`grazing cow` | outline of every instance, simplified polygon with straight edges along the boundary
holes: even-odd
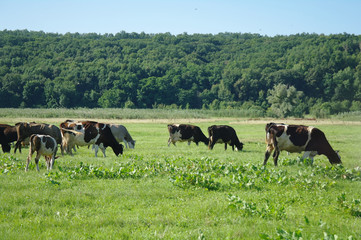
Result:
[[[113,124],[109,124],[111,131],[113,135],[118,142],[122,142],[123,141],[126,148],[127,148],[129,144],[129,148],[134,149],[136,140],[133,140],[131,136],[127,130],[123,125]]]
[[[243,148],[243,143],[239,141],[236,132],[232,127],[225,125],[213,125],[209,127],[208,126],[209,142],[209,149],[212,150],[215,144],[218,143],[224,143],[225,145],[225,150],[227,149],[227,145],[228,143],[231,147],[234,152],[234,147],[236,147],[236,151],[240,150],[240,152]]]
[[[53,167],[55,161],[55,157],[58,149],[56,140],[52,137],[48,135],[44,135],[34,134],[30,136],[30,142],[29,153],[26,166],[25,171],[28,171],[29,164],[31,160],[33,153],[36,152],[35,163],[36,163],[37,171],[39,171],[39,168],[38,163],[41,156],[44,156],[46,161],[47,166],[47,170],[51,170]]]
[[[188,145],[190,145],[191,141],[195,142],[198,147],[198,142],[202,142],[207,145],[208,145],[209,140],[208,139],[203,133],[199,127],[197,126],[186,124],[170,124],[168,125],[168,129],[170,136],[168,141],[168,145],[169,147],[172,142],[175,147],[177,141],[183,142],[186,141],[188,142]]]
[[[81,146],[88,146],[94,143],[95,147],[95,155],[97,158],[98,147],[102,150],[104,157],[106,157],[105,151],[106,147],[110,146],[113,150],[116,156],[123,153],[123,145],[119,144],[116,140],[111,132],[109,125],[90,121],[81,122],[84,128],[84,132],[80,132],[68,129],[61,128],[63,138],[63,142],[64,148],[69,150],[72,155],[71,149],[76,145]]]
[[[16,127],[5,124],[0,124],[0,143],[2,147],[3,152],[10,152],[11,148],[9,143],[13,142],[17,140],[17,134]]]
[[[305,151],[305,152],[302,158],[309,158],[313,161],[314,156],[318,154],[320,155],[322,154],[326,155],[329,160],[331,164],[341,164],[341,159],[337,152],[333,150],[333,149],[327,140],[324,133],[320,130],[318,128],[300,125],[289,125],[278,123],[268,123],[265,128],[266,132],[266,139],[267,149],[265,154],[264,165],[266,165],[268,159],[273,150],[275,150],[273,156],[274,161],[274,165],[277,166],[277,161],[281,150],[285,150],[289,152],[300,152]]]
[[[49,135],[53,137],[56,141],[57,143],[61,145],[62,143],[62,138],[60,130],[57,126],[43,123],[39,124],[35,123],[29,123],[21,122],[14,125],[16,126],[17,134],[17,141],[15,145],[14,153],[16,153],[17,148],[19,148],[20,153],[21,151],[21,142],[25,140],[26,138],[31,136],[33,134],[38,134]],[[63,154],[63,149],[60,145],[62,154]]]

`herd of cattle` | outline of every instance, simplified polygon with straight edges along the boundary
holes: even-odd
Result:
[[[18,123],[13,126],[5,124],[0,124],[0,143],[4,152],[10,152],[11,147],[11,143],[16,141],[14,152],[15,154],[18,148],[21,153],[21,146],[29,143],[29,153],[25,170],[27,171],[33,154],[36,152],[35,162],[38,172],[39,170],[38,163],[41,156],[45,157],[48,170],[52,169],[58,149],[58,143],[60,146],[61,154],[67,153],[73,155],[72,151],[76,150],[76,146],[88,146],[93,145],[96,157],[99,147],[105,157],[105,148],[111,147],[116,156],[123,153],[123,145],[119,143],[124,141],[125,147],[134,148],[135,142],[127,130],[123,125],[111,124],[107,124],[91,121],[81,121],[67,120],[58,126],[33,122],[29,123],[23,122]],[[280,151],[284,150],[290,152],[304,152],[303,158],[309,158],[313,161],[314,156],[318,154],[327,156],[331,164],[341,164],[341,159],[337,151],[334,151],[322,131],[316,128],[302,125],[288,125],[280,123],[268,123],[265,128],[267,149],[264,158],[264,166],[273,151],[273,155],[274,165],[277,166],[278,159]],[[227,144],[237,151],[242,150],[244,144],[240,142],[235,130],[231,127],[226,125],[213,125],[208,128],[208,139],[198,126],[187,124],[168,124],[169,135],[168,146],[172,143],[187,141],[189,145],[192,141],[197,144],[202,141],[211,151],[216,143],[224,143],[227,150]]]

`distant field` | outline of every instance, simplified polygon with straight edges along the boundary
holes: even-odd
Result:
[[[275,119],[263,119],[211,116],[198,118],[182,113],[176,117],[166,116],[148,119],[109,117],[90,115],[45,115],[40,112],[21,115],[1,115],[0,123],[12,123],[31,120],[58,124],[68,118],[81,119],[100,119],[105,122],[123,123],[136,141],[135,149],[126,149],[122,157],[116,157],[110,148],[107,149],[107,158],[95,158],[92,150],[82,146],[74,156],[59,156],[55,164],[55,169],[48,173],[42,158],[40,164],[40,173],[36,173],[33,161],[29,172],[24,172],[27,148],[22,153],[0,154],[0,235],[2,239],[155,239],[335,239],[361,239],[361,137],[361,125],[360,121],[282,119],[281,122],[311,125],[323,130],[334,149],[340,150],[343,166],[332,167],[325,156],[316,156],[314,165],[299,160],[300,154],[281,153],[279,167],[274,167],[271,158],[266,168],[261,165],[265,149],[264,124]],[[234,127],[240,139],[245,145],[242,152],[225,151],[223,145],[219,144],[211,151],[203,144],[177,143],[177,146],[167,146],[168,135],[166,124],[175,122],[193,123],[201,127],[205,135],[207,127],[213,124],[227,124]]]

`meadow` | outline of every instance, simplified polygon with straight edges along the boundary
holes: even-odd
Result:
[[[44,159],[40,159],[40,172],[36,172],[35,163],[31,163],[29,172],[24,171],[28,149],[24,148],[21,153],[0,154],[0,239],[7,239],[235,239],[361,239],[361,171],[360,167],[361,153],[361,123],[356,121],[289,119],[281,119],[284,123],[312,125],[324,131],[333,148],[339,150],[343,162],[342,166],[331,166],[325,156],[316,156],[313,166],[308,160],[301,161],[300,154],[281,153],[278,167],[274,167],[271,158],[266,167],[262,166],[265,149],[264,125],[276,119],[251,119],[234,117],[222,118],[218,116],[199,118],[190,115],[166,115],[162,118],[141,119],[137,118],[127,119],[105,114],[100,117],[71,114],[61,116],[23,112],[23,114],[0,116],[0,122],[12,124],[21,120],[58,124],[68,118],[83,119],[124,124],[136,141],[135,149],[125,149],[124,154],[117,158],[109,147],[106,156],[95,158],[92,150],[85,147],[80,147],[74,156],[59,156],[52,171],[47,172]],[[245,145],[242,152],[224,151],[224,144],[217,144],[211,152],[203,143],[198,145],[183,143],[168,147],[167,142],[169,135],[165,126],[169,123],[188,123],[198,125],[207,136],[207,126],[215,124],[228,124],[235,128],[239,138]]]

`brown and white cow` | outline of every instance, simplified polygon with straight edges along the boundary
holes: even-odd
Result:
[[[57,144],[62,144],[62,138],[60,130],[57,126],[43,123],[40,124],[36,123],[31,123],[21,122],[14,125],[16,126],[17,134],[17,141],[15,145],[14,153],[16,153],[16,151],[19,147],[19,151],[21,152],[21,142],[32,135],[33,134],[38,134],[49,135],[53,137],[56,140]],[[60,145],[61,149],[61,150],[63,154],[63,149]]]
[[[0,124],[0,143],[2,147],[3,152],[10,152],[11,149],[10,144],[11,143],[17,140],[17,133],[16,128],[15,126],[11,126],[7,124]]]
[[[26,166],[25,171],[28,171],[29,164],[31,160],[33,153],[36,152],[35,163],[36,163],[37,171],[39,171],[39,168],[38,163],[41,156],[44,156],[46,161],[47,166],[47,170],[51,170],[53,167],[55,161],[55,157],[58,149],[56,140],[52,137],[48,135],[44,135],[34,134],[30,136],[30,142],[29,153]]]
[[[189,146],[191,142],[191,141],[195,142],[198,147],[198,142],[202,142],[207,145],[209,141],[207,137],[206,137],[198,126],[186,124],[168,124],[168,129],[170,136],[168,140],[168,145],[169,147],[172,142],[174,146],[177,141],[182,142],[187,141]]]
[[[123,153],[123,145],[119,144],[114,137],[110,129],[109,125],[102,123],[95,122],[91,121],[85,121],[81,122],[84,128],[84,132],[81,132],[63,128],[61,129],[63,137],[63,144],[65,149],[69,150],[72,155],[71,149],[76,145],[81,146],[88,146],[94,144],[95,146],[95,155],[97,158],[98,147],[102,150],[104,157],[106,157],[105,150],[109,145],[112,148],[116,156]]]
[[[60,129],[65,129],[72,130],[79,132],[84,133],[84,127],[82,123],[74,120],[67,120],[64,122],[60,123]],[[64,150],[72,155],[73,155],[72,152],[73,149],[76,153],[76,145],[74,144],[65,144],[67,146],[66,150],[64,147]],[[64,146],[64,140],[66,143],[67,139],[64,139],[63,135],[63,131],[61,130],[61,132],[63,139],[63,144]],[[72,150],[68,149],[68,147],[69,145],[73,146]]]
[[[109,126],[113,135],[118,142],[124,142],[124,144],[126,147],[126,149],[129,145],[129,148],[134,149],[136,141],[132,138],[125,126],[116,124],[109,124]]]
[[[305,152],[302,158],[309,158],[313,161],[314,156],[323,154],[328,158],[331,164],[342,164],[341,159],[337,152],[333,150],[333,149],[327,140],[324,133],[317,128],[308,126],[300,125],[288,125],[280,123],[271,123],[266,124],[266,139],[267,149],[265,155],[264,161],[264,165],[266,165],[268,158],[274,149],[273,160],[274,158],[274,165],[277,166],[277,163],[280,152],[283,150],[290,152]]]
[[[209,140],[209,144],[208,146],[210,150],[212,150],[215,144],[218,143],[224,143],[225,145],[225,151],[227,148],[227,144],[229,144],[232,148],[233,151],[235,146],[236,147],[236,151],[241,151],[243,148],[243,143],[239,141],[236,132],[232,127],[225,125],[213,125],[209,127],[208,128]]]

